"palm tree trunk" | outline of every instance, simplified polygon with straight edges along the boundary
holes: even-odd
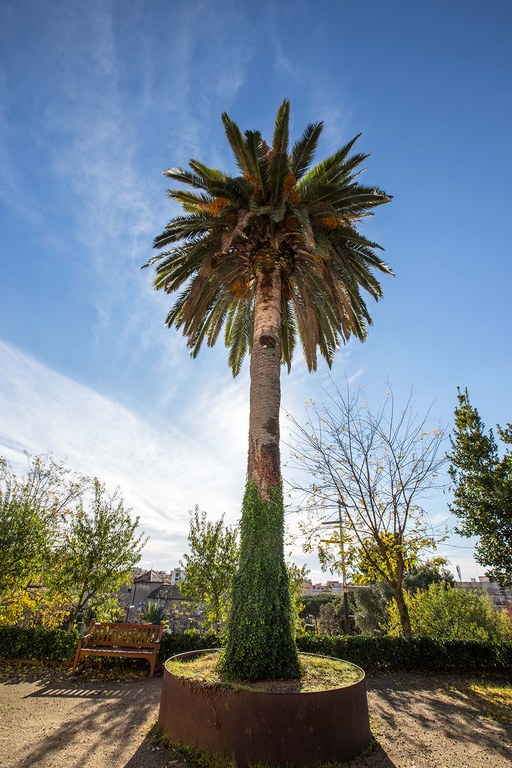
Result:
[[[279,436],[280,382],[280,364],[281,274],[276,268],[257,272],[254,303],[254,332],[250,371],[251,378],[249,439],[247,484],[243,502],[239,568],[233,582],[232,605],[228,624],[227,643],[221,668],[226,679],[253,680],[299,677],[299,668],[294,636],[288,578],[284,560],[284,511],[280,465]]]
[[[280,486],[281,479],[279,439],[279,417],[281,393],[280,388],[280,360],[281,356],[280,337],[281,293],[281,277],[278,269],[270,273],[260,273],[257,277],[254,305],[254,330],[250,369],[250,409],[248,465],[248,481],[254,483],[263,498],[268,498],[270,490]]]

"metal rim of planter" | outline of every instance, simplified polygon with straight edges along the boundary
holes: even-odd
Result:
[[[366,678],[366,673],[361,667],[354,663],[344,659],[316,653],[299,651],[298,656],[309,656],[319,658],[323,658],[332,661],[348,664],[357,669],[361,675],[355,683],[349,683],[345,685],[322,689],[323,691],[336,690],[349,687],[357,683]],[[204,654],[209,653],[217,653],[221,651],[221,648],[212,648],[208,649],[199,649],[191,651],[181,652],[170,657],[165,661],[163,667],[167,670],[167,663],[173,661],[178,660],[182,657],[187,656]],[[218,684],[237,690],[236,684],[227,682]],[[322,691],[296,691],[292,693],[298,693],[302,696],[312,693],[317,693]],[[255,694],[267,694],[268,692],[260,690],[249,691]],[[280,691],[272,691],[276,695],[285,694],[288,692]]]

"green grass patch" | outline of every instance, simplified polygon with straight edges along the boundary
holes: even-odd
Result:
[[[257,692],[285,693],[298,692],[304,693],[334,689],[349,686],[361,679],[362,671],[349,662],[317,656],[299,654],[301,677],[293,680],[276,680],[252,682],[225,682],[218,670],[220,654],[216,652],[194,655],[188,659],[169,660],[166,664],[166,668],[175,676],[186,678],[205,685],[220,686],[228,685],[239,690],[247,690]]]
[[[484,715],[503,724],[512,725],[512,685],[507,683],[487,682],[479,682],[475,681],[470,683],[468,687],[468,696],[474,703],[478,705]]]
[[[480,717],[488,718],[505,725],[512,725],[512,684],[504,680],[488,679],[460,678],[447,684],[446,689],[451,696],[474,707]]]

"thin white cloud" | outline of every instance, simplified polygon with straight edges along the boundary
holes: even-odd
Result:
[[[188,512],[196,503],[213,516],[226,512],[231,523],[237,520],[239,505],[240,468],[233,461],[233,445],[219,439],[214,447],[211,437],[204,441],[200,423],[206,415],[201,410],[187,434],[171,425],[156,426],[145,421],[118,403],[54,371],[4,342],[0,342],[0,451],[22,469],[24,465],[23,448],[34,454],[51,452],[75,470],[97,476],[111,487],[120,486],[126,500],[141,519],[141,526],[151,537],[144,556],[145,561],[164,567],[171,567],[183,555],[188,527]],[[213,414],[227,413],[231,393],[227,392],[224,406],[219,392]]]

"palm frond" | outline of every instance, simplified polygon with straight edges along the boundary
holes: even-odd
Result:
[[[323,122],[309,124],[300,140],[293,147],[290,157],[290,168],[292,172],[297,180],[301,178],[307,170],[314,156],[323,127]]]
[[[223,197],[231,200],[235,203],[242,205],[248,200],[252,193],[253,189],[252,185],[242,178],[227,178],[223,181],[213,181],[208,184],[208,193],[217,197]]]
[[[235,297],[226,292],[221,297],[212,310],[209,317],[207,333],[208,338],[207,343],[209,347],[213,347],[223,326],[230,308],[235,305],[236,301]]]
[[[281,198],[283,185],[289,173],[289,165],[287,152],[278,152],[271,158],[269,169],[269,184],[271,200],[272,203],[275,203]]]
[[[290,104],[289,100],[285,99],[280,106],[276,115],[273,135],[272,148],[275,153],[288,153],[289,133],[289,122]]]
[[[242,299],[231,313],[225,331],[225,345],[229,347],[228,362],[234,378],[239,374],[244,359],[249,348],[249,340],[252,336],[253,324],[253,316],[251,302]]]
[[[216,217],[202,214],[189,214],[191,215],[180,217],[176,217],[170,222],[162,233],[155,238],[154,243],[154,248],[160,248],[175,242],[178,242],[184,239],[199,237],[208,235],[210,231],[222,227]]]
[[[321,178],[344,163],[348,155],[355,143],[360,137],[362,133],[359,133],[345,145],[335,152],[335,153],[319,163],[304,176],[298,184],[299,191],[304,186],[313,181]]]
[[[212,203],[213,199],[210,195],[202,194],[195,194],[186,190],[175,190],[169,189],[166,193],[167,197],[181,203],[185,210],[188,208],[196,209],[194,212],[200,212],[204,206]]]
[[[234,155],[238,166],[243,173],[250,174],[250,168],[247,160],[244,139],[240,130],[236,124],[230,119],[225,111],[222,115],[222,120],[224,125],[225,133]]]
[[[163,171],[163,175],[176,181],[201,189],[207,189],[207,183],[201,177],[186,170],[178,168],[171,168]]]
[[[282,301],[281,316],[281,352],[282,360],[287,366],[288,372],[290,372],[293,355],[296,344],[296,322],[291,302],[283,297]]]
[[[194,160],[190,160],[189,165],[194,172],[199,176],[204,179],[208,182],[213,181],[223,181],[227,178],[225,174],[221,171],[217,169],[213,169],[198,161]]]
[[[260,131],[245,131],[245,144],[247,160],[249,165],[251,175],[262,195],[263,200],[267,198],[268,186],[269,166],[267,154],[261,135]]]
[[[211,254],[215,252],[215,240],[213,237],[206,240],[188,243],[182,247],[177,247],[161,255],[163,257],[157,268],[157,274],[154,283],[155,288],[162,289],[169,293],[173,292],[179,288],[200,269],[206,258],[211,258]]]

